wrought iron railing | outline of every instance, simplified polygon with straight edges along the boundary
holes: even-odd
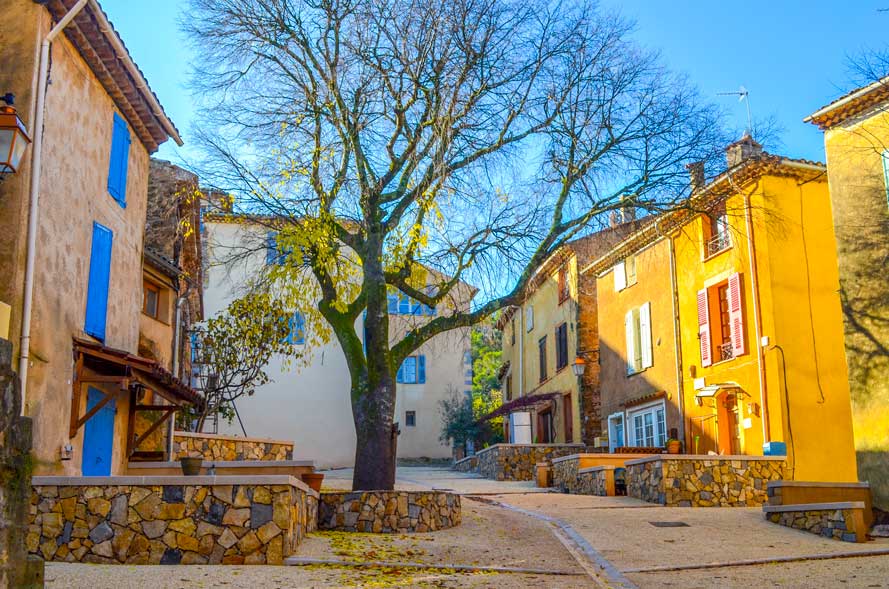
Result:
[[[706,255],[711,256],[728,249],[732,246],[730,234],[726,232],[722,232],[714,235],[711,239],[706,242]]]
[[[733,352],[733,347],[731,343],[727,343],[719,345],[719,351],[720,361],[730,360],[734,357]]]

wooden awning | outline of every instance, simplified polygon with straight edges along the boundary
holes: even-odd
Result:
[[[167,420],[175,411],[192,406],[203,409],[205,401],[201,395],[174,376],[156,361],[102,345],[96,342],[75,338],[73,347],[75,367],[72,395],[72,406],[69,436],[73,438],[83,425],[116,395],[102,389],[106,396],[81,417],[80,410],[84,385],[96,384],[117,385],[118,392],[128,393],[130,398],[126,456],[131,456],[142,442]],[[159,412],[160,416],[154,420],[149,428],[137,438],[135,434],[135,412]],[[150,391],[169,404],[140,404],[139,390]]]
[[[477,424],[500,416],[502,416],[524,408],[535,406],[541,403],[553,400],[564,395],[564,392],[552,392],[548,393],[544,393],[519,397],[509,402],[502,405],[497,409],[486,415],[478,419]]]

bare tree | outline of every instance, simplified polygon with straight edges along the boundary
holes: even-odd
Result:
[[[615,209],[629,206],[654,211],[671,210],[688,194],[684,163],[716,158],[723,142],[716,114],[682,78],[668,73],[654,56],[627,41],[630,25],[616,15],[601,12],[591,3],[558,3],[530,0],[191,0],[183,23],[198,51],[194,83],[204,101],[199,132],[209,158],[202,172],[221,188],[237,195],[239,210],[272,219],[289,260],[266,277],[279,284],[312,284],[317,290],[317,309],[343,348],[351,377],[351,399],[357,435],[354,489],[391,489],[394,483],[393,422],[396,371],[406,356],[437,334],[477,323],[504,306],[518,303],[537,266],[569,240],[594,230]],[[387,300],[389,288],[441,311],[391,341]],[[448,302],[466,281],[481,287],[481,293],[469,311]],[[357,318],[366,311],[364,345],[354,326]]]

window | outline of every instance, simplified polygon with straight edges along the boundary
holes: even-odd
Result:
[[[426,363],[424,355],[415,355],[406,357],[396,375],[396,382],[404,384],[422,384],[426,382]]]
[[[631,441],[633,446],[642,447],[661,447],[665,445],[666,439],[665,411],[663,402],[659,404],[630,412],[629,414]]]
[[[640,307],[628,311],[625,317],[627,374],[630,375],[635,374],[653,365],[652,343],[650,309],[650,303],[646,303]]]
[[[636,259],[636,255],[631,255],[619,263],[613,268],[615,291],[621,291],[637,282]]]
[[[539,359],[539,382],[544,382],[547,378],[547,371],[546,336],[544,336],[538,341]]]
[[[730,276],[726,281],[698,291],[697,296],[698,332],[702,367],[707,367],[716,362],[729,360],[746,353],[746,342],[744,333],[743,294],[740,274],[736,273]]]
[[[704,257],[709,257],[731,248],[731,243],[728,220],[726,200],[724,200],[716,205],[704,220],[704,232],[705,240]]]
[[[570,289],[568,279],[567,266],[563,266],[559,269],[558,276],[558,289],[559,297],[558,295],[559,305],[570,298]]]
[[[112,231],[98,223],[94,223],[92,236],[84,332],[104,342],[106,329],[107,308],[113,235]]]
[[[289,332],[285,342],[292,345],[303,345],[305,342],[305,323],[304,316],[299,312],[295,312],[289,320]]]
[[[278,232],[268,232],[266,238],[266,255],[267,253],[266,262],[267,265],[281,265],[285,264],[287,257],[287,253],[278,246],[277,240]]]
[[[416,411],[405,411],[405,425],[409,427],[416,427]]]
[[[113,120],[113,127],[111,149],[107,187],[109,193],[118,203],[122,207],[126,207],[126,192],[128,157],[131,140],[129,130],[125,121],[119,114],[115,113]]]
[[[147,281],[143,281],[143,305],[142,312],[152,318],[159,319],[160,297],[160,288],[153,284]]]
[[[571,400],[572,398],[569,393],[561,398],[563,414],[563,422],[565,435],[564,440],[565,443],[573,443],[573,413]]]
[[[567,323],[564,323],[556,328],[556,349],[557,355],[556,360],[556,366],[557,372],[568,366],[568,351],[567,328]]]
[[[423,315],[432,316],[436,316],[436,308],[423,304],[404,294],[399,292],[389,292],[387,296],[387,310],[390,315],[411,315],[418,316]]]
[[[525,311],[525,326],[526,332],[530,332],[534,326],[534,319],[533,308],[532,306],[528,306]]]

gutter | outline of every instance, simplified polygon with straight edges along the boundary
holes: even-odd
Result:
[[[65,16],[53,27],[41,43],[39,62],[31,165],[29,195],[29,214],[25,278],[19,366],[19,375],[21,382],[21,416],[25,415],[26,404],[27,376],[29,365],[31,323],[33,300],[34,274],[39,213],[39,201],[45,114],[45,105],[50,63],[50,48],[53,41],[89,3],[96,0],[79,0]]]

